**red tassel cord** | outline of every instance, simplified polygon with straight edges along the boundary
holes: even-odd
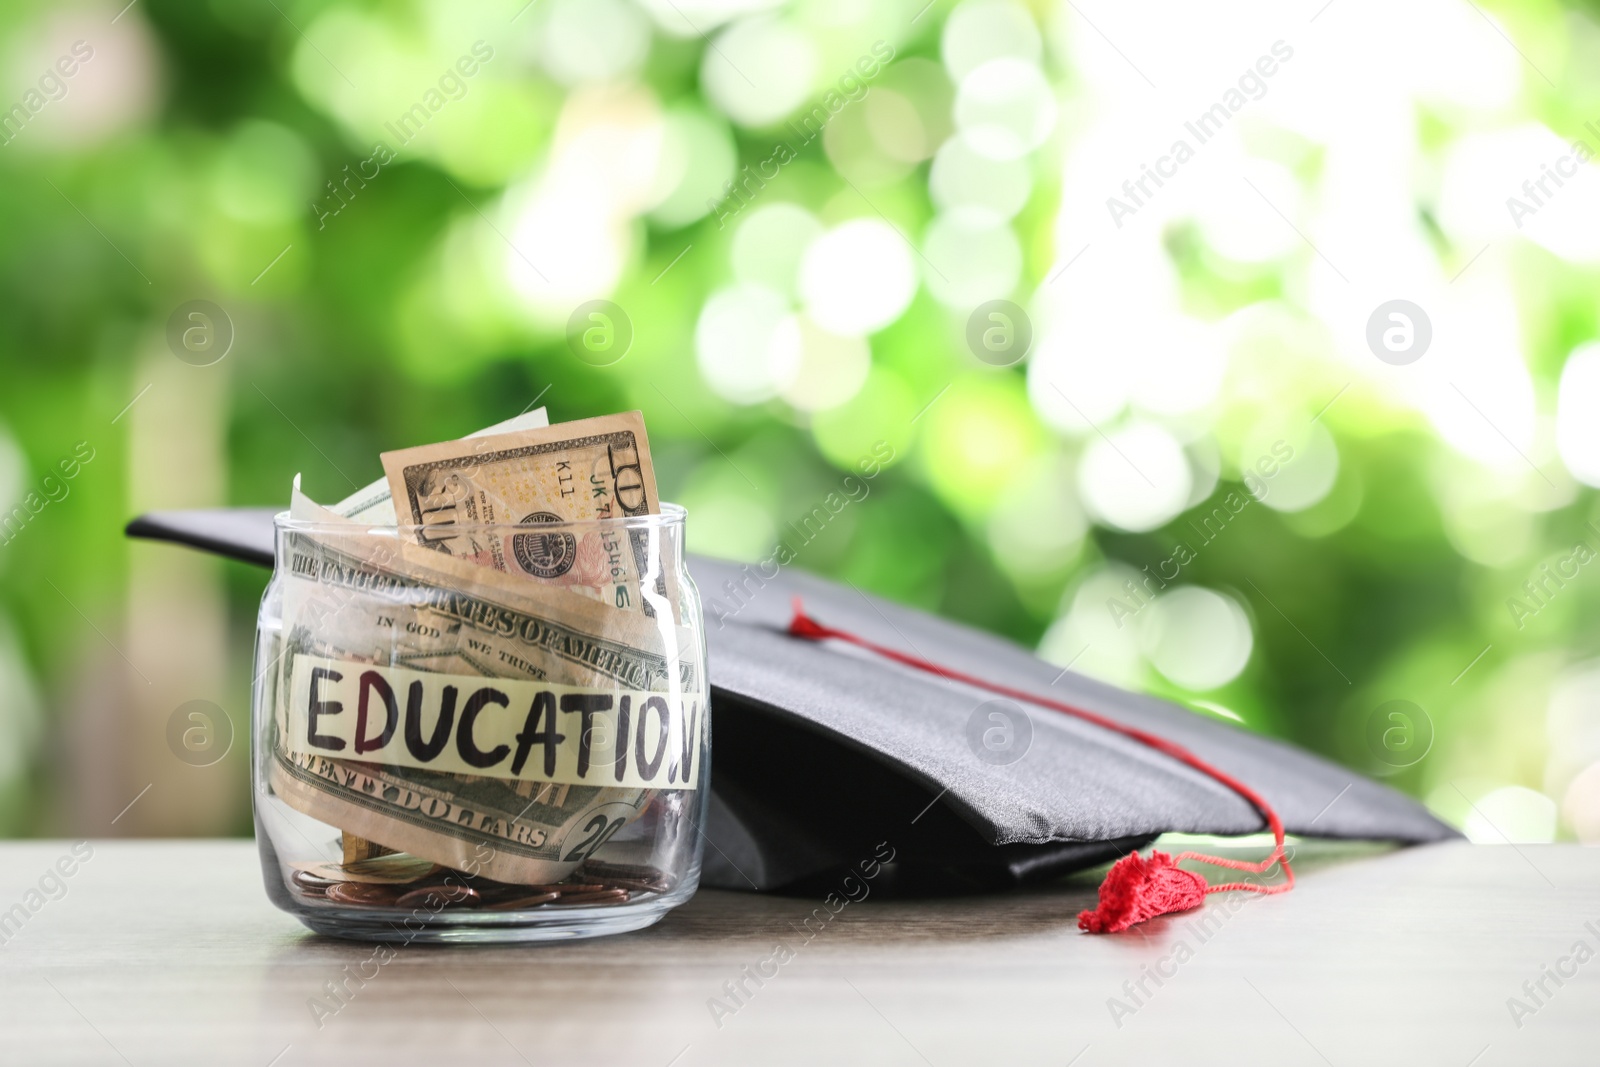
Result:
[[[823,626],[805,614],[798,596],[788,634],[804,639],[844,641],[911,668],[1073,716],[1146,745],[1210,777],[1247,801],[1263,818],[1274,837],[1274,850],[1258,864],[1188,851],[1176,856],[1152,850],[1147,860],[1134,851],[1114,864],[1100,887],[1098,908],[1078,915],[1079,928],[1090,933],[1117,933],[1147,919],[1200,906],[1207,894],[1237,890],[1272,896],[1293,889],[1294,876],[1285,852],[1285,836],[1281,819],[1265,799],[1244,783],[1169,740],[1060,701],[956,671],[846,632]],[[1280,864],[1286,880],[1272,885],[1236,881],[1211,886],[1201,874],[1176,866],[1187,859],[1244,872],[1263,874]]]

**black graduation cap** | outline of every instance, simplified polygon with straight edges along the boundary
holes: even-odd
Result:
[[[706,616],[713,715],[714,758],[703,884],[722,888],[801,891],[829,885],[888,844],[895,857],[892,887],[907,890],[991,889],[1039,881],[1115,859],[1169,831],[1239,836],[1267,828],[1259,809],[1215,777],[1111,729],[1061,714],[1036,700],[1067,704],[1129,729],[1159,736],[1250,787],[1272,806],[1291,835],[1420,843],[1458,836],[1411,798],[1289,745],[1053,666],[1006,640],[787,567],[770,578],[754,567],[692,555],[686,564],[701,591],[717,600]],[[151,513],[128,525],[129,536],[177,542],[270,568],[273,563],[273,508]],[[907,666],[842,640],[805,640],[789,633],[796,597],[811,618],[902,655],[1007,687],[1006,695]]]

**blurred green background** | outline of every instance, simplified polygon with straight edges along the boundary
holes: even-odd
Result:
[[[284,504],[294,473],[327,502],[380,475],[379,451],[450,438],[543,404],[556,421],[639,407],[647,416],[663,496],[689,506],[691,549],[756,562],[787,541],[799,566],[1006,634],[1059,663],[1301,744],[1412,792],[1479,841],[1600,840],[1600,508],[1600,366],[1595,300],[1600,247],[1600,35],[1593,4],[1177,4],[646,0],[13,2],[0,15],[0,832],[11,835],[249,833],[245,739],[203,768],[174,758],[167,729],[185,701],[214,701],[244,730],[259,571],[121,537],[127,518],[153,508]],[[810,540],[791,527],[833,493],[847,500]],[[847,481],[861,459],[893,452],[881,475]]]

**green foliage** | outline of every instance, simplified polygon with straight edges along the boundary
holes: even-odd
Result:
[[[1093,38],[1063,9],[1033,4],[1056,126],[1023,156],[1026,190],[999,226],[1016,246],[1013,279],[985,297],[1015,300],[1034,314],[1033,362],[996,368],[969,351],[968,312],[977,299],[950,297],[963,257],[935,263],[925,239],[951,213],[931,187],[932,156],[958,126],[940,39],[954,6],[939,4],[911,24],[887,4],[844,23],[799,4],[783,18],[811,44],[815,70],[803,101],[771,121],[733,122],[712,87],[719,58],[707,41],[738,51],[718,23],[704,37],[622,2],[581,9],[545,4],[142,2],[111,25],[100,8],[61,16],[54,4],[10,4],[0,28],[29,64],[7,87],[80,36],[97,55],[0,153],[0,506],[36,490],[57,461],[85,440],[97,451],[72,486],[0,549],[0,683],[10,669],[39,694],[37,723],[22,701],[0,719],[0,832],[45,832],[42,797],[68,787],[54,756],[86,694],[82,674],[109,664],[125,627],[139,625],[123,522],[148,506],[284,503],[292,476],[333,500],[380,474],[379,452],[447,438],[546,404],[556,421],[638,407],[648,416],[664,496],[692,505],[690,546],[758,559],[882,441],[895,451],[867,494],[799,554],[797,564],[1037,645],[1064,666],[1091,635],[1097,649],[1081,666],[1128,685],[1236,711],[1249,728],[1274,733],[1367,771],[1392,770],[1362,739],[1371,709],[1393,698],[1414,700],[1431,717],[1438,747],[1396,784],[1428,796],[1474,775],[1477,793],[1517,784],[1561,798],[1571,771],[1544,764],[1543,728],[1529,723],[1559,682],[1547,671],[1513,721],[1494,705],[1511,681],[1539,677],[1530,663],[1557,671],[1596,655],[1600,581],[1586,568],[1519,620],[1520,586],[1584,538],[1599,544],[1593,493],[1564,470],[1552,444],[1557,385],[1571,352],[1597,334],[1593,268],[1516,236],[1479,248],[1455,231],[1429,182],[1468,136],[1509,122],[1549,122],[1565,139],[1600,110],[1566,104],[1514,67],[1524,87],[1492,118],[1431,99],[1415,106],[1416,201],[1394,247],[1436,256],[1440,282],[1475,271],[1504,279],[1480,291],[1505,301],[1539,426],[1528,458],[1492,454],[1500,439],[1473,422],[1468,459],[1440,428],[1441,414],[1364,354],[1366,305],[1401,293],[1360,291],[1359,320],[1331,326],[1330,299],[1346,299],[1308,244],[1291,239],[1273,254],[1240,258],[1202,216],[1162,189],[1128,228],[1093,230],[1072,213],[1101,75],[1076,69],[1076,33]],[[720,370],[705,350],[705,307],[758,270],[788,278],[783,313],[813,312],[795,279],[804,244],[739,243],[749,221],[774,204],[802,206],[818,232],[867,219],[900,234],[918,287],[884,324],[797,334],[799,362],[754,388],[738,378],[772,352],[755,349]],[[1196,688],[1166,671],[1156,619],[1160,603],[1119,623],[1107,612],[1118,586],[1194,539],[1264,446],[1281,431],[1301,456],[1173,579],[1223,593],[1247,617],[1248,660],[1224,680]],[[1143,239],[1163,266],[1132,285],[1174,319],[1201,324],[1226,366],[1214,399],[1164,412],[1137,398],[1159,343],[1074,333],[1074,295],[1127,266],[1118,256]],[[1122,527],[1089,505],[1092,453],[1136,423],[1156,425],[1179,445],[1201,491],[1151,527]],[[1252,160],[1269,161],[1309,204],[1282,215],[1304,222],[1349,163],[1305,130],[1255,112],[1244,125]],[[1589,99],[1582,51],[1595,35],[1566,40],[1554,5],[1502,13],[1556,79]],[[236,335],[231,352],[209,367],[174,364],[167,320],[187,300],[223,307]],[[573,353],[566,315],[585,299],[615,300],[632,322],[626,357],[593,366]],[[1058,402],[1043,361],[1122,374],[1123,398],[1091,427]],[[896,61],[863,80],[871,87],[802,144],[797,120],[883,39]],[[390,126],[479,40],[494,50],[410,143]],[[230,683],[239,693],[261,575],[229,565],[222,580],[229,611]],[[593,62],[620,66],[595,84],[570,85],[550,49],[584,55],[557,20],[616,18]],[[1312,467],[1323,433],[1337,470],[1305,505],[1277,511],[1272,494]],[[153,382],[205,411],[155,425],[123,412]],[[188,470],[215,470],[214,499],[192,499],[150,464],[180,453]],[[1134,176],[1168,127],[1115,162]],[[1191,351],[1176,335],[1163,368],[1181,377]],[[375,140],[394,151],[374,176],[351,178],[375,157]],[[795,155],[771,176],[758,170],[789,140]],[[1079,595],[1097,576],[1116,575],[1105,597]],[[1044,352],[1064,328],[1084,349]],[[751,69],[751,91],[787,68]],[[646,43],[630,63],[616,59],[641,32]]]

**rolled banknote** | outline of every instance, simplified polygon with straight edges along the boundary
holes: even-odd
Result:
[[[353,521],[375,526],[395,525],[397,520],[388,481],[384,478],[373,482],[332,506],[330,510]],[[549,423],[546,408],[540,407],[470,434],[466,440],[547,427]]]
[[[389,494],[389,479],[379,478],[375,482],[366,485],[335,504],[332,510],[350,521],[372,526],[395,526],[394,498]],[[469,438],[488,437],[495,434],[514,434],[519,430],[537,430],[550,425],[549,413],[543,408],[537,408],[468,435]],[[352,833],[341,833],[345,864],[356,864],[389,853],[390,849]],[[300,491],[297,479],[293,490]]]
[[[393,526],[397,521],[387,478],[380,478],[357,491],[333,506],[330,510],[354,522],[375,526]],[[469,434],[470,439],[549,426],[547,410],[541,407]],[[385,855],[390,850],[379,844],[347,832],[342,834],[342,850],[344,863],[356,863]],[[299,487],[297,478],[295,490],[298,497]],[[333,517],[323,515],[325,521]]]
[[[652,460],[641,414],[635,411],[520,431],[384,453],[382,458],[399,523],[409,528],[417,543],[440,553],[504,573],[576,589],[621,609],[652,613],[661,605],[676,609],[676,586],[663,573],[657,531],[593,528],[576,532],[552,525],[660,513]]]

